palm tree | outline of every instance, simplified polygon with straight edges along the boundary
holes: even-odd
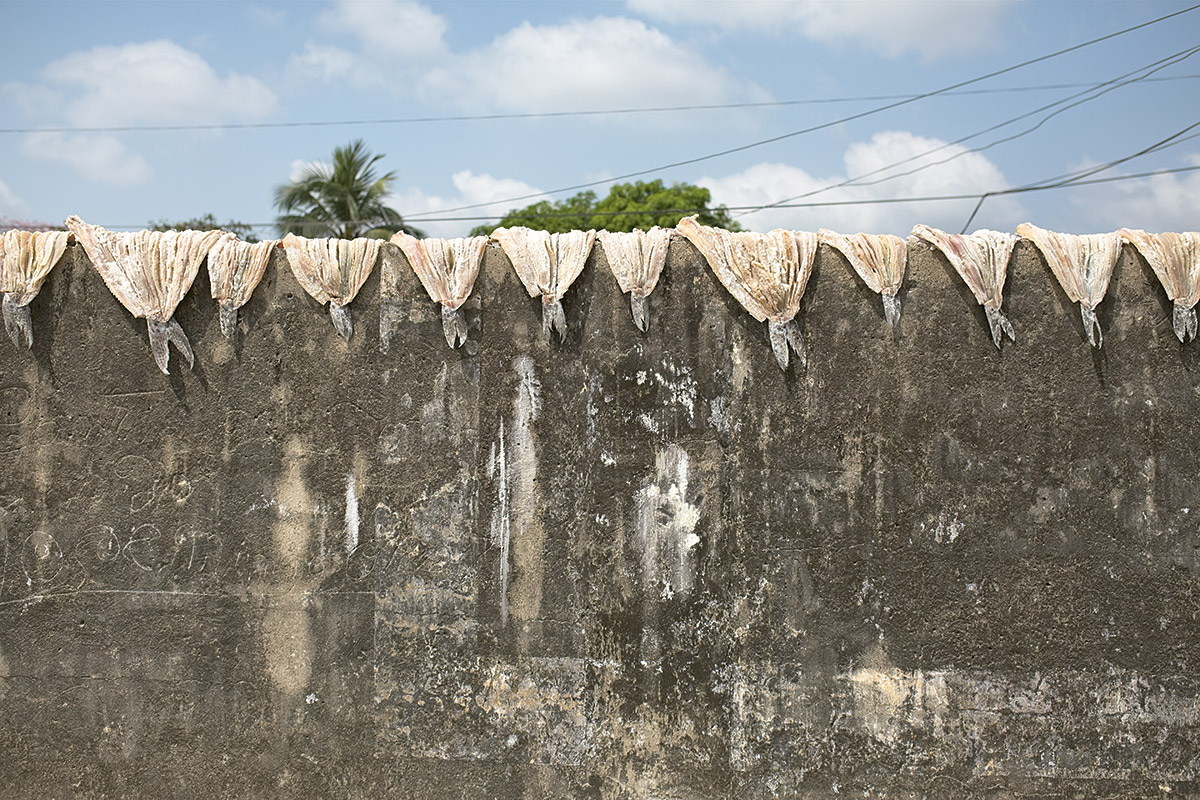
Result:
[[[334,148],[332,165],[317,164],[307,167],[296,180],[275,189],[275,205],[282,214],[276,219],[280,234],[292,233],[310,238],[327,237],[350,239],[358,237],[386,238],[400,230],[415,236],[422,236],[420,231],[405,224],[399,212],[386,205],[385,201],[396,176],[392,171],[376,178],[375,165],[384,155],[371,155],[360,138],[346,146]]]

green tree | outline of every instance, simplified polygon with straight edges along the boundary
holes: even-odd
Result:
[[[554,232],[593,229],[616,231],[644,230],[654,226],[674,227],[682,217],[696,214],[702,224],[736,230],[742,229],[723,205],[710,209],[711,196],[708,189],[687,183],[675,183],[668,187],[660,179],[655,181],[614,184],[604,199],[598,201],[594,192],[584,191],[558,202],[542,201],[518,210],[509,211],[497,225],[481,225],[471,231],[471,235],[486,235],[496,227],[522,226]]]
[[[151,230],[157,231],[176,230],[196,230],[200,231],[219,230],[233,233],[245,242],[255,242],[259,241],[251,225],[235,220],[230,220],[224,223],[219,223],[213,213],[205,213],[199,217],[173,222],[163,219],[151,222]]]
[[[591,191],[585,191],[556,202],[541,201],[522,209],[508,212],[497,225],[479,225],[471,231],[471,235],[487,235],[497,227],[515,227],[520,226],[542,230],[554,233],[588,229],[590,219],[596,204],[596,194]]]
[[[277,223],[280,234],[292,233],[310,238],[327,237],[350,239],[360,237],[387,238],[399,230],[420,237],[421,231],[405,224],[399,212],[385,204],[396,175],[392,171],[377,177],[375,164],[385,156],[371,154],[361,139],[333,150],[332,165],[321,164],[307,167],[296,180],[275,189],[275,204],[280,213]]]

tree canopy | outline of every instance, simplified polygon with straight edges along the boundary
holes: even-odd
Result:
[[[396,177],[394,172],[376,175],[376,164],[383,158],[383,154],[372,155],[360,139],[333,150],[332,164],[314,164],[305,168],[296,180],[280,186],[275,190],[275,204],[280,213],[277,222],[280,234],[292,233],[310,238],[329,237],[351,239],[359,237],[387,238],[399,230],[419,236],[422,232],[405,224],[399,212],[387,205],[386,201]]]
[[[710,209],[711,196],[708,189],[687,183],[676,183],[666,187],[662,180],[614,184],[606,197],[598,201],[595,192],[585,191],[556,202],[541,201],[521,209],[508,212],[497,225],[481,225],[471,231],[471,235],[487,235],[496,227],[522,226],[552,232],[564,232],[572,230],[605,229],[612,231],[644,230],[654,226],[674,227],[682,217],[697,214],[700,223],[732,230],[742,229],[723,205]]]
[[[259,241],[251,225],[235,220],[230,220],[224,223],[219,223],[215,215],[210,212],[197,217],[179,221],[170,221],[162,219],[151,223],[151,230],[156,231],[178,230],[176,231],[193,230],[201,231],[220,230],[233,233],[245,242],[255,242]]]

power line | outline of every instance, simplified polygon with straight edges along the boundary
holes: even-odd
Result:
[[[181,132],[192,131],[281,129],[319,127],[419,124],[455,122],[606,116],[763,108],[917,99],[923,95],[909,94],[886,94],[823,98],[811,98],[776,101],[580,110],[570,111],[528,112],[342,120],[320,120],[241,123],[214,123],[69,127],[65,126],[51,127],[0,128],[0,134],[63,133]],[[1097,88],[1103,84],[1079,82],[940,92],[940,96],[966,96],[1082,88]],[[1148,79],[1152,82],[1168,82],[1199,79],[1200,73]]]
[[[458,206],[446,211],[460,211],[519,201],[593,187],[613,181],[623,180],[705,161],[762,146],[860,119],[970,85],[1106,41],[1195,10],[1200,8],[1198,4],[1175,12],[1041,56],[970,79],[962,81],[931,91],[916,95],[831,121],[708,154],[599,180],[591,181],[546,191],[526,194],[501,200]],[[411,218],[417,222],[425,217],[417,213]]]
[[[982,193],[968,193],[945,195],[933,195],[892,198],[872,198],[837,201],[821,201],[784,204],[772,207],[781,208],[811,208],[880,205],[925,202],[976,200],[985,197],[1018,194],[1064,188],[1125,181],[1165,175],[1184,173],[1200,170],[1200,165],[1172,168],[1088,180],[1074,179],[1047,184],[1034,184]],[[496,215],[481,216],[465,216],[425,217],[424,222],[470,222],[496,220]],[[633,213],[666,214],[691,214],[712,210],[705,208],[668,208]],[[546,212],[525,215],[525,219],[538,219],[572,217],[580,215],[570,212]],[[606,217],[628,215],[629,211],[591,212],[588,217]],[[264,228],[277,226],[277,222],[238,223],[248,228]],[[764,206],[746,205],[742,206],[725,206],[726,210],[736,211],[757,210]],[[142,229],[141,225],[104,225],[111,230]]]
[[[988,197],[1003,194],[1010,194],[1022,191],[1033,191],[1069,185],[1078,185],[1080,178],[1088,177],[1139,157],[1162,149],[1188,132],[1200,126],[1200,120],[1151,145],[1136,152],[1095,167],[1086,168],[1052,178],[1012,190],[987,193],[980,196],[978,202],[963,227],[964,234]]]
[[[1134,83],[1151,80],[1154,74],[1200,52],[1200,46],[1182,50],[1106,81],[1096,83],[1090,88],[966,135],[928,150],[853,177],[768,204],[757,210],[764,210],[847,186],[872,186],[939,166],[967,155],[985,151],[1000,144],[1010,142],[1035,132],[1051,119],[1070,109],[1099,98],[1110,92]],[[1061,106],[1028,128],[977,147],[965,149],[946,158],[921,165],[913,169],[889,175],[874,181],[862,180],[921,159],[1050,109]],[[737,216],[744,217],[757,211],[751,211]],[[1143,71],[1144,75],[1132,78]]]

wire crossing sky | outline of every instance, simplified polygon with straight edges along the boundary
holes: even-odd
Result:
[[[1026,219],[1052,229],[1088,232],[1126,226],[1157,230],[1195,229],[1200,212],[1200,145],[1182,130],[1194,121],[1200,12],[1193,3],[1115,1],[1087,6],[1066,2],[894,0],[682,3],[678,1],[499,3],[370,1],[221,3],[217,14],[205,3],[69,2],[55,6],[22,0],[8,6],[11,27],[21,32],[0,55],[3,153],[0,157],[0,217],[59,223],[69,213],[115,228],[214,215],[220,220],[274,220],[273,189],[357,136],[397,175],[390,204],[431,235],[463,235],[470,227],[533,201],[634,179],[698,183],[751,226],[905,233],[917,222],[957,230],[969,216],[977,227],[1011,229]],[[1016,190],[1046,183],[1057,175],[1060,191]]]

